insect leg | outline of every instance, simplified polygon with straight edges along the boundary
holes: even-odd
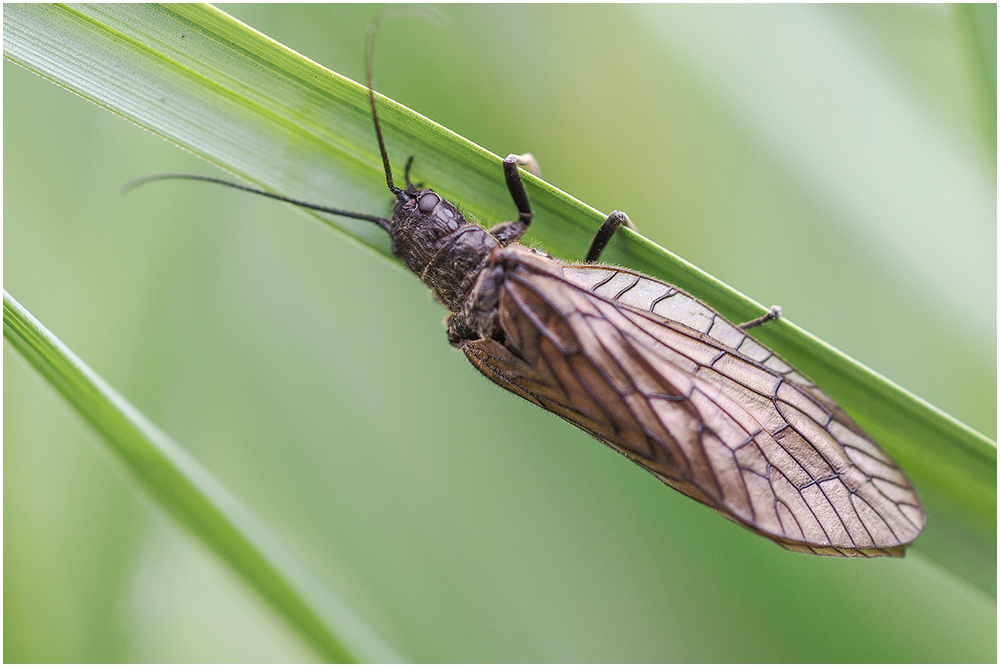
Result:
[[[738,325],[738,328],[744,331],[752,328],[757,327],[770,321],[775,320],[781,317],[782,311],[781,306],[773,305],[769,312],[763,316]]]
[[[595,236],[586,257],[586,262],[596,262],[606,247],[611,238],[622,224],[629,228],[635,230],[635,227],[626,214],[620,211],[613,211],[602,225]]]
[[[502,329],[498,326],[500,293],[504,280],[504,267],[498,263],[480,272],[472,290],[460,311],[453,313],[447,319],[449,343],[460,347],[463,341],[483,339],[503,340],[504,336]]]
[[[538,165],[534,158],[529,154],[519,156],[512,154],[503,160],[503,168],[506,184],[513,200],[519,212],[519,220],[500,224],[488,230],[504,247],[520,239],[527,229],[533,217],[532,211],[527,193],[519,172],[519,167],[523,167],[527,170],[537,175],[538,171]]]

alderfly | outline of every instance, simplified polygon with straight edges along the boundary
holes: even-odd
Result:
[[[468,223],[457,208],[430,189],[412,185],[406,163],[405,190],[395,184],[378,117],[372,79],[372,57],[377,23],[370,26],[366,48],[367,80],[371,112],[387,184],[395,199],[390,219],[310,204],[212,178],[186,175],[156,175],[139,181],[178,177],[220,183],[320,211],[373,222],[391,236],[393,254],[422,279],[450,313],[447,319],[448,338],[486,378],[582,429],[652,473],[662,481],[740,525],[794,551],[837,556],[900,556],[922,530],[927,518],[916,491],[900,467],[838,405],[807,378],[747,334],[747,330],[780,316],[779,308],[754,321],[735,326],[705,304],[668,283],[635,272],[596,263],[617,228],[632,225],[624,213],[613,211],[598,231],[584,263],[565,263],[519,243],[534,215],[518,168],[533,165],[530,156],[507,156],[502,171],[519,218],[487,229]]]

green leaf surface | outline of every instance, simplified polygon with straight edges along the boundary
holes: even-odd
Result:
[[[58,6],[46,5],[4,6],[5,57],[177,144],[249,182],[289,197],[385,216],[389,205],[371,125],[365,88],[285,48],[212,7],[190,5]],[[928,528],[910,553],[922,554],[992,596],[996,589],[996,445],[992,441],[784,319],[754,334],[815,381],[850,412],[909,473],[929,508]],[[408,155],[416,156],[414,175],[487,224],[512,217],[513,209],[501,177],[500,158],[397,103],[380,97],[380,115],[393,163],[398,171]],[[759,304],[641,236],[626,231],[615,238],[607,259],[676,284],[738,322],[765,312]],[[561,258],[581,258],[604,214],[530,175],[526,179],[536,216],[530,240]],[[358,221],[319,217],[326,225],[389,258],[388,239],[374,226]]]

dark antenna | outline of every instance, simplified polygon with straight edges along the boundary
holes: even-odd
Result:
[[[217,184],[289,203],[304,208],[346,217],[374,222],[391,234],[392,222],[376,216],[323,206],[300,200],[287,197],[256,188],[213,177],[179,173],[150,174],[133,180],[122,186],[121,190],[123,195],[137,187],[156,180],[181,179],[200,181]],[[375,37],[384,14],[381,10],[369,25],[366,40],[366,64],[367,84],[373,121],[383,164],[387,184],[391,192],[398,197],[405,192],[394,185],[390,164],[377,113],[373,83],[373,66]]]
[[[371,111],[388,187],[394,195],[398,196],[404,192],[394,185],[391,168],[377,114],[373,83],[374,57],[374,50],[375,38],[384,14],[380,11],[369,25],[366,40],[366,71]]]
[[[369,26],[366,41],[366,64],[367,84],[372,115],[388,187],[395,196],[405,195],[405,191],[398,188],[394,185],[390,164],[377,113],[373,83],[375,37],[382,20],[386,15],[418,14],[440,25],[445,24],[445,16],[431,6],[408,6],[401,8],[392,8],[380,10]],[[392,234],[392,221],[380,217],[323,206],[273,193],[257,188],[243,185],[222,179],[192,174],[170,173],[148,175],[132,180],[122,186],[121,190],[123,194],[141,185],[157,180],[180,179],[199,181],[217,184],[292,204],[303,208],[345,217],[373,222],[389,233]]]
[[[217,184],[259,195],[298,206],[304,208],[345,217],[373,222],[391,234],[392,222],[380,217],[323,206],[269,192],[256,188],[213,177],[180,173],[162,173],[149,175],[132,180],[123,185],[121,189],[123,195],[137,187],[153,181],[181,179],[199,181]]]

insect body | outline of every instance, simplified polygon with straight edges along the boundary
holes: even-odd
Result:
[[[448,337],[488,379],[578,426],[647,469],[664,482],[740,524],[792,550],[843,556],[899,555],[924,527],[925,515],[913,487],[899,467],[834,402],[797,371],[710,308],[671,285],[638,273],[595,264],[565,264],[515,242],[524,226],[520,220],[488,231],[465,222],[458,211],[431,190],[399,193],[389,228],[395,253],[430,286],[435,295],[453,313],[448,319]],[[624,215],[614,214],[607,226],[616,226]],[[504,161],[509,175],[516,158]],[[520,179],[507,178],[516,190]]]
[[[467,222],[457,208],[430,189],[418,189],[410,183],[408,162],[405,189],[396,188],[380,128],[371,79],[372,29],[368,45],[368,83],[371,108],[388,187],[396,198],[390,219],[307,204],[268,193],[262,194],[326,212],[373,221],[391,236],[393,253],[424,281],[450,313],[447,320],[448,338],[486,378],[585,430],[671,486],[735,522],[791,550],[824,555],[857,556],[901,555],[927,521],[919,498],[903,471],[839,406],[808,379],[748,335],[745,330],[778,316],[779,310],[745,325],[735,326],[700,301],[669,284],[635,272],[594,263],[617,228],[630,222],[622,212],[612,212],[595,238],[585,263],[567,264],[518,243],[533,218],[530,203],[519,172],[520,157],[510,155],[503,163],[504,177],[520,217],[487,230]]]

